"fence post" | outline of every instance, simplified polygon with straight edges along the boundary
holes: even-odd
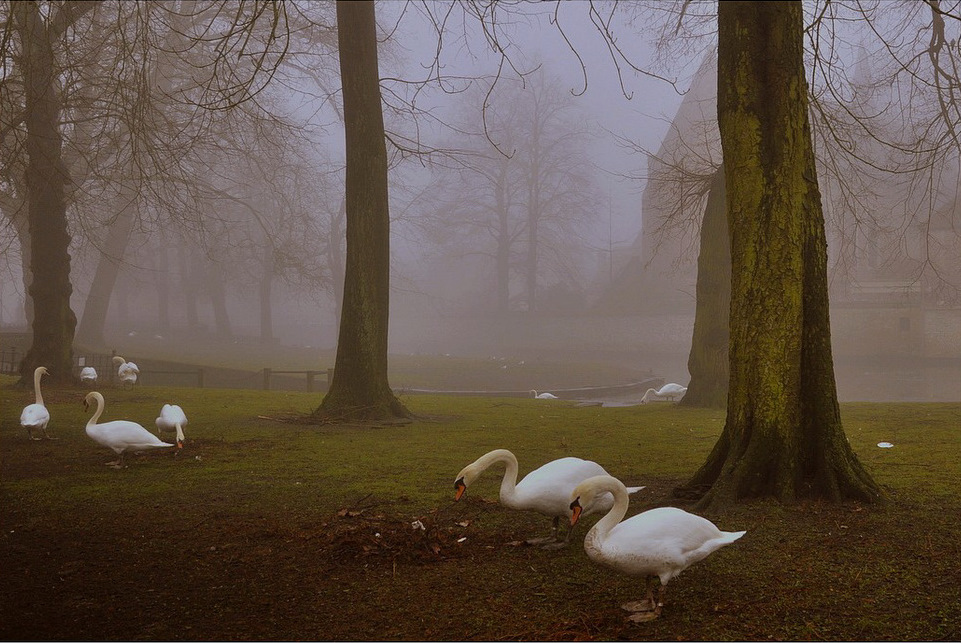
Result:
[[[313,388],[314,378],[316,372],[308,369],[307,374],[307,392],[313,392]]]
[[[270,382],[271,368],[263,368],[263,390],[269,390],[270,386]]]
[[[198,383],[198,387],[200,388],[204,388],[204,369],[202,368],[198,368],[197,373]]]

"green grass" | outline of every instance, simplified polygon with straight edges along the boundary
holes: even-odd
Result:
[[[135,419],[150,430],[163,402],[179,403],[189,417],[183,454],[147,453],[119,472],[102,465],[114,455],[84,435],[83,390],[45,391],[54,441],[27,441],[17,416],[33,395],[0,377],[0,634],[5,639],[553,639],[769,639],[920,640],[961,638],[961,499],[961,404],[844,404],[841,409],[851,446],[891,498],[884,505],[801,503],[792,507],[757,501],[711,517],[722,529],[748,529],[748,536],[697,564],[670,585],[664,616],[650,624],[627,624],[617,605],[638,595],[639,583],[590,563],[579,544],[586,527],[578,527],[575,545],[557,553],[505,543],[545,533],[549,520],[496,505],[500,471],[485,472],[461,503],[452,503],[454,475],[465,465],[492,448],[510,448],[519,458],[521,476],[549,459],[573,455],[598,461],[626,483],[649,487],[632,498],[631,514],[661,502],[703,462],[723,427],[724,412],[684,409],[667,404],[607,409],[518,398],[404,396],[404,402],[419,418],[401,426],[312,425],[283,421],[307,414],[320,403],[320,394],[174,388],[105,389],[105,419]],[[421,517],[444,547],[437,556],[412,545],[408,524]],[[345,507],[364,511],[356,517],[337,515]],[[462,545],[443,539],[464,533]]]

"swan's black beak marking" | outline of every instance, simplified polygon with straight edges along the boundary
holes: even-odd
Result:
[[[86,398],[82,401],[84,408],[85,411],[89,410],[89,403]]]
[[[464,481],[463,476],[454,483],[455,493],[455,501],[459,501],[466,491],[466,485]]]
[[[577,522],[582,512],[582,508],[579,502],[579,497],[570,503],[570,508],[572,512],[571,519],[571,526],[574,526]]]

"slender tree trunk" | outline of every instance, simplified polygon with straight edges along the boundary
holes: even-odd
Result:
[[[220,337],[227,338],[233,337],[226,301],[226,292],[222,265],[218,262],[210,262],[207,274],[208,291],[214,316],[215,330]]]
[[[157,255],[157,268],[155,279],[158,301],[158,321],[159,329],[165,333],[169,332],[171,327],[170,316],[170,268],[168,254],[168,248],[164,239],[160,238],[156,251]]]
[[[719,2],[718,112],[725,171],[732,260],[730,327],[730,386],[725,429],[705,464],[688,484],[688,489],[708,490],[699,503],[700,509],[748,498],[772,496],[785,503],[804,497],[874,501],[882,495],[851,449],[842,428],[833,373],[826,278],[826,245],[807,109],[807,88],[803,66],[803,27],[800,1],[778,2]]]
[[[267,343],[273,341],[272,306],[272,285],[274,277],[274,250],[266,238],[264,244],[264,253],[262,261],[263,271],[259,286],[260,312],[260,338],[262,342]]]
[[[68,175],[62,160],[62,141],[59,129],[60,101],[56,86],[56,71],[52,45],[37,2],[30,1],[12,4],[12,11],[21,40],[25,94],[28,163],[26,174],[32,278],[30,292],[34,308],[32,344],[20,365],[21,384],[30,384],[36,366],[47,366],[52,382],[71,383],[75,381],[72,371],[72,346],[77,319],[70,306],[72,287],[70,280],[69,234],[67,228],[64,188]]]
[[[389,218],[386,147],[378,69],[375,13],[373,1],[351,2],[340,0],[337,5],[339,55],[343,94],[346,147],[346,231],[347,243],[344,296],[334,374],[329,391],[313,415],[330,419],[383,419],[409,416],[409,412],[394,395],[388,383],[389,258]]]
[[[496,263],[496,287],[497,309],[498,313],[503,314],[508,313],[510,306],[510,266],[512,241],[510,227],[510,201],[509,166],[506,160],[500,163],[497,183],[495,187],[496,191],[498,225],[497,236]]]
[[[191,250],[185,246],[183,241],[178,246],[178,255],[180,282],[180,289],[183,294],[187,326],[190,331],[197,331],[200,325],[197,300],[196,280],[192,277],[197,273],[194,269],[195,263]]]
[[[712,181],[701,226],[696,292],[696,308],[691,350],[688,361],[688,369],[691,377],[686,394],[678,404],[682,406],[724,408],[727,402],[729,374],[729,316],[731,293],[731,260],[723,166],[716,171]]]
[[[327,257],[331,277],[331,281],[334,290],[333,295],[335,306],[334,317],[339,329],[342,315],[342,305],[344,293],[345,269],[342,245],[344,238],[343,224],[346,218],[346,201],[342,199],[337,215],[332,218],[330,223],[329,242]]]
[[[121,263],[129,241],[135,219],[133,199],[134,195],[125,190],[122,196],[124,205],[115,220],[108,226],[106,243],[102,249],[90,290],[87,295],[77,334],[77,340],[88,347],[102,348],[105,344],[104,337],[104,329],[110,303],[120,270]]]

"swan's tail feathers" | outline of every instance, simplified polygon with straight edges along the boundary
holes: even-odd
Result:
[[[746,534],[746,529],[745,531],[731,532],[722,532],[721,540],[723,541],[723,544],[728,544],[733,542],[737,540]]]
[[[626,487],[627,492],[628,494],[632,494],[637,492],[647,487],[645,486],[639,486],[637,487]]]

